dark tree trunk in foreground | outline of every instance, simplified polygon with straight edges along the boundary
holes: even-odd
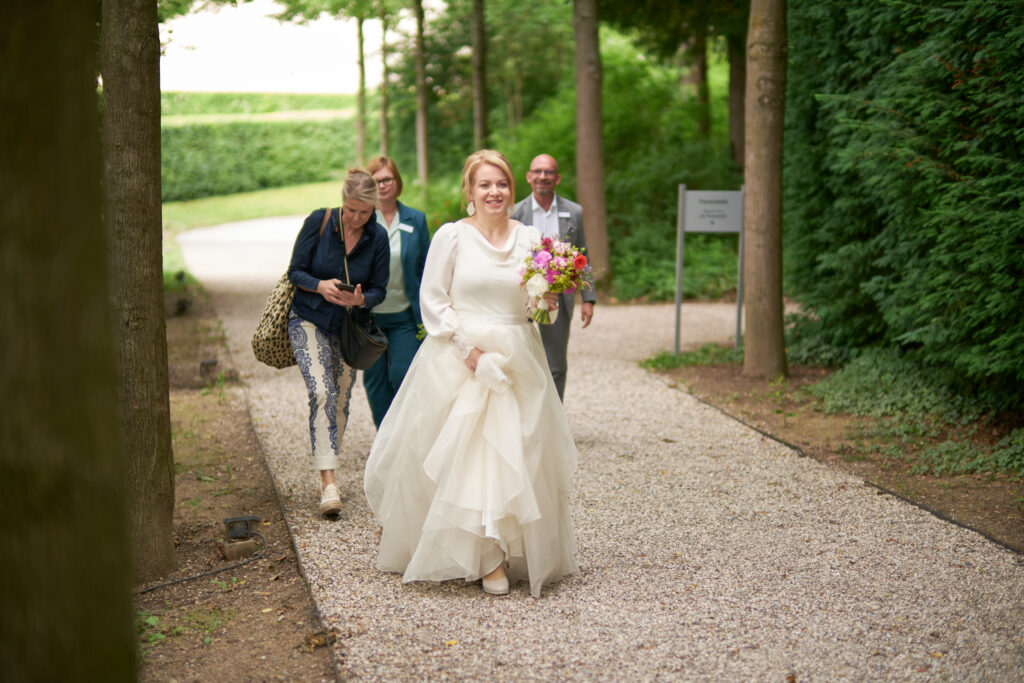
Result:
[[[162,284],[162,249],[160,141],[159,40],[156,5],[151,0],[103,0],[101,54],[104,91],[104,209],[110,261],[113,265],[111,279],[111,301],[119,374],[119,400],[129,482],[129,518],[135,580],[144,581],[164,574],[174,567],[173,522],[174,488],[169,409],[167,353]]]
[[[786,0],[753,0],[751,4],[747,54],[744,234],[745,259],[745,336],[744,375],[772,378],[788,374],[784,343],[782,285],[782,153],[786,72]]]
[[[579,202],[584,210],[584,223],[589,253],[587,254],[593,269],[595,282],[605,281],[611,276],[608,250],[606,201],[603,171],[602,94],[602,67],[599,46],[597,0],[574,0],[574,25],[576,44],[576,71],[577,87],[576,120],[577,131],[576,152],[577,193]]]
[[[472,79],[474,126],[474,149],[481,149],[486,146],[487,136],[487,100],[486,77],[486,32],[484,16],[484,0],[474,0],[473,5],[472,28]]]
[[[134,681],[135,634],[132,627],[128,538],[125,511],[125,481],[115,389],[116,374],[107,295],[107,254],[102,221],[100,141],[96,91],[96,4],[74,0],[7,0],[0,11],[0,79],[5,121],[0,130],[0,181],[4,197],[0,205],[0,259],[7,288],[0,300],[0,322],[4,328],[0,366],[6,407],[0,412],[0,545],[5,559],[0,587],[0,672],[9,681]]]

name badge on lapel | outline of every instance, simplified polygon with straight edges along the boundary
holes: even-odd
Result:
[[[402,231],[410,233],[414,232],[414,227],[410,225],[404,223],[400,223],[398,227]]]
[[[561,218],[570,218],[571,214],[568,212],[564,212],[560,211],[559,213],[558,211],[558,217]]]

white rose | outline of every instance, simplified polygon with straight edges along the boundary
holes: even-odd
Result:
[[[538,298],[549,290],[549,286],[546,280],[542,275],[538,273],[531,277],[526,283],[526,288],[528,293],[531,297]]]

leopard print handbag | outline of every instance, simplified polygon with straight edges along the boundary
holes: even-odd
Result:
[[[288,333],[288,319],[295,295],[295,285],[290,281],[287,271],[274,287],[267,301],[252,340],[253,353],[257,360],[274,368],[283,369],[296,364]],[[319,232],[321,236],[330,217],[330,210],[326,210]]]
[[[272,367],[280,369],[289,367],[296,364],[288,333],[288,318],[295,294],[295,287],[286,272],[273,289],[267,301],[258,325],[252,339],[253,352],[257,360]]]

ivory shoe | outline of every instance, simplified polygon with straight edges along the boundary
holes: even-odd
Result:
[[[492,595],[507,595],[509,591],[509,584],[506,573],[502,571],[500,576],[492,578],[488,578],[495,572],[482,579],[482,586],[485,593]],[[498,567],[502,569],[503,567]]]
[[[320,513],[325,516],[330,516],[339,514],[341,510],[341,502],[336,485],[332,483],[324,487],[319,508]]]
[[[506,595],[509,593],[509,584],[507,577],[503,576],[496,579],[483,579],[482,584],[484,592],[490,595],[497,595],[495,596]]]

